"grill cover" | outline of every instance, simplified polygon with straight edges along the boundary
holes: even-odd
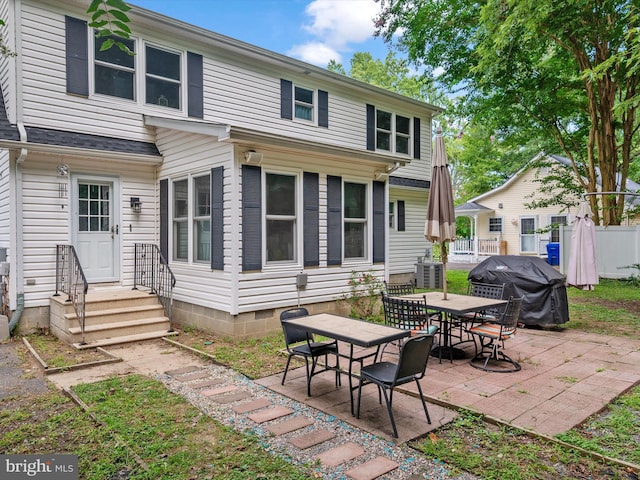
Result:
[[[504,298],[525,296],[523,302],[520,314],[520,321],[526,325],[547,326],[561,324],[569,321],[569,313],[565,282],[567,278],[541,258],[511,255],[504,256],[493,256],[485,260],[470,271],[468,277],[470,281],[494,284],[505,284]]]

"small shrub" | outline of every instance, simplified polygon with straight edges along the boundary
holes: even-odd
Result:
[[[350,316],[356,318],[371,320],[375,320],[379,315],[380,306],[379,301],[379,295],[383,288],[383,284],[374,274],[372,270],[365,272],[360,272],[352,271],[349,283],[350,291],[341,297],[341,300],[346,302],[350,307]]]

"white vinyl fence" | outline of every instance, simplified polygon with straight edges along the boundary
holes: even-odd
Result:
[[[640,225],[620,226],[596,227],[596,253],[599,276],[603,278],[627,278],[633,275],[640,275],[640,270],[633,268],[624,268],[634,264],[640,264]],[[560,271],[565,274],[568,264],[571,246],[571,238],[573,227],[569,226],[560,226]]]

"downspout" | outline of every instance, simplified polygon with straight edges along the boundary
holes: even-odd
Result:
[[[20,138],[20,142],[24,144],[16,160],[15,183],[15,221],[14,248],[12,252],[12,258],[16,267],[15,283],[17,291],[16,296],[16,308],[13,312],[9,324],[10,334],[16,328],[24,310],[24,265],[20,260],[24,258],[23,243],[23,172],[22,167],[28,153],[27,146],[27,133],[23,121],[23,86],[21,82],[22,77],[21,48],[22,29],[20,12],[22,8],[21,1],[16,0],[14,13],[16,64],[15,72],[16,104],[16,120]]]

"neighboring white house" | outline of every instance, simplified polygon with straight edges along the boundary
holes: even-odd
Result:
[[[0,82],[4,104],[0,108],[0,248],[5,249],[11,270],[7,281],[11,310],[24,298],[23,327],[48,325],[49,298],[56,289],[56,245],[73,245],[90,285],[133,286],[135,243],[157,244],[176,277],[174,312],[176,319],[225,335],[244,336],[278,329],[278,310],[299,304],[332,310],[334,300],[346,292],[352,271],[373,271],[381,279],[412,275],[415,262],[428,245],[423,233],[430,174],[432,116],[441,109],[135,6],[130,12],[132,38],[124,41],[136,54],[132,57],[115,48],[101,52],[85,19],[89,0],[0,0],[3,40],[16,55],[0,59]],[[307,285],[298,290],[295,279],[306,273]]]
[[[451,261],[466,262],[479,262],[491,254],[547,256],[547,244],[561,242],[560,225],[569,225],[573,222],[577,207],[566,209],[559,205],[533,209],[526,207],[535,199],[540,200],[544,194],[539,191],[540,182],[535,179],[543,176],[546,172],[532,166],[541,159],[549,160],[552,166],[542,168],[570,167],[570,160],[564,157],[540,153],[536,157],[501,186],[471,199],[464,204],[456,207],[456,217],[470,217],[471,235],[469,239],[459,239],[452,246]],[[640,185],[627,179],[627,190],[632,191],[640,191]]]

